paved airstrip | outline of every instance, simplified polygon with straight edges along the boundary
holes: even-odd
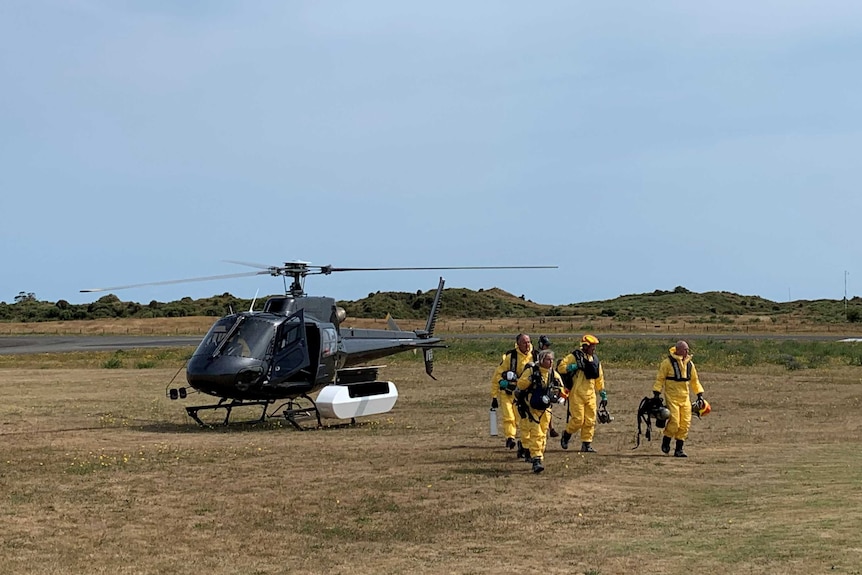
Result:
[[[39,353],[73,352],[94,351],[109,351],[121,349],[196,346],[202,338],[198,336],[69,336],[43,335],[29,335],[27,336],[0,336],[0,355]]]

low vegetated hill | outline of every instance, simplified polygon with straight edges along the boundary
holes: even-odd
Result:
[[[547,315],[551,306],[538,304],[524,300],[497,288],[475,291],[462,288],[445,289],[441,311],[441,316],[459,318],[518,317],[537,317]],[[388,313],[395,317],[407,319],[421,319],[426,317],[434,298],[435,290],[424,292],[411,293],[395,292],[376,292],[363,299],[353,302],[338,302],[351,317],[374,318],[384,316]]]
[[[846,313],[843,300],[802,300],[780,303],[756,296],[746,296],[724,291],[698,293],[679,286],[671,291],[657,290],[650,293],[625,295],[609,300],[557,305],[539,304],[496,288],[476,291],[459,288],[445,290],[441,312],[441,317],[458,318],[508,318],[553,317],[612,318],[620,322],[683,320],[690,322],[732,322],[742,317],[752,322],[763,321],[793,320],[814,323],[832,323],[855,322],[862,319],[862,298],[855,297],[847,302]],[[434,291],[412,293],[378,292],[356,302],[340,302],[351,317],[374,318],[390,313],[395,317],[422,320],[430,307]]]
[[[476,291],[462,288],[445,289],[440,317],[466,319],[567,317],[612,319],[619,322],[644,322],[678,320],[690,323],[721,323],[793,321],[807,323],[829,324],[859,321],[862,317],[862,298],[854,297],[846,303],[842,300],[801,300],[789,302],[775,302],[756,296],[746,296],[728,292],[692,292],[681,286],[669,291],[659,290],[649,293],[624,295],[609,300],[557,305],[539,304],[496,288]],[[38,300],[34,295],[21,293],[11,305],[0,301],[0,322],[32,322],[124,318],[149,318],[203,316],[217,317],[238,310],[250,309],[251,300],[236,297],[228,293],[195,300],[188,298],[166,303],[155,301],[144,304],[123,301],[113,294],[106,295],[91,304],[71,304],[63,299],[55,303]],[[435,290],[411,292],[375,292],[360,300],[338,302],[353,318],[383,318],[388,314],[401,319],[425,319],[433,300]],[[255,308],[260,309],[265,298],[258,298]]]

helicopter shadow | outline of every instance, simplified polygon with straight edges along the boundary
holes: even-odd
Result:
[[[207,422],[202,426],[193,422],[185,423],[151,422],[133,427],[141,432],[170,434],[187,433],[220,433],[253,432],[258,433],[263,432],[267,433],[280,432],[304,432],[308,431],[321,432],[350,428],[357,428],[367,425],[363,422],[342,422],[320,425],[308,425],[298,429],[284,419],[264,420],[232,421],[226,425],[222,422]]]

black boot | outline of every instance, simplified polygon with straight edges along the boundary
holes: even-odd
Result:
[[[532,458],[530,452],[530,450],[525,448],[524,451],[524,458],[525,462],[530,463],[532,462]]]
[[[683,450],[684,442],[684,440],[676,440],[676,444],[674,453],[674,457],[687,457]]]
[[[544,469],[543,462],[541,458],[535,457],[537,458],[532,459],[532,469],[533,473],[537,474],[541,473]]]
[[[595,453],[596,451],[592,448],[591,443],[592,442],[582,442],[582,444],[580,452],[585,453]]]
[[[520,440],[518,440],[517,443],[517,458],[520,459],[524,457],[524,451],[525,451],[522,444]]]
[[[661,451],[667,455],[670,451],[670,447],[671,437],[667,436],[663,436],[662,440]]]
[[[513,449],[516,445],[516,441],[512,438],[507,438],[505,444],[507,449]]]
[[[572,435],[565,431],[562,434],[560,442],[562,449],[567,450],[569,446],[569,442],[571,439]]]
[[[551,438],[555,438],[559,436],[559,434],[551,424],[549,427],[549,435]]]

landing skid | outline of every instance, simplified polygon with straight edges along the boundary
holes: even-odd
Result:
[[[212,427],[201,420],[197,413],[200,411],[224,409],[226,413],[223,425],[228,426],[231,412],[234,407],[261,406],[262,410],[261,417],[254,422],[261,422],[265,420],[268,406],[274,402],[274,400],[258,400],[248,401],[234,399],[229,402],[227,398],[222,398],[217,404],[194,406],[188,406],[185,408],[188,415],[198,423],[201,427]]]
[[[219,402],[209,405],[195,405],[186,407],[186,413],[202,427],[213,427],[198,416],[198,411],[214,411],[218,409],[225,409],[225,416],[222,425],[229,425],[231,412],[234,407],[247,407],[256,405],[262,408],[259,418],[248,423],[261,423],[266,420],[268,408],[277,400],[271,399],[250,400],[230,399],[223,397]],[[301,425],[300,420],[314,417],[317,421],[317,427],[323,427],[323,423],[320,419],[320,412],[317,408],[317,404],[307,394],[303,394],[298,397],[288,400],[275,409],[270,417],[283,417],[287,422],[300,431],[310,429]],[[356,425],[356,418],[351,418],[350,425]],[[280,411],[278,415],[274,413]]]
[[[218,410],[222,409],[227,411],[222,425],[229,426],[232,409],[238,407],[258,406],[262,408],[261,416],[257,419],[247,423],[261,423],[268,417],[282,417],[295,428],[300,431],[311,429],[302,425],[300,421],[313,417],[317,423],[316,428],[323,427],[320,412],[314,400],[306,394],[288,400],[273,411],[273,415],[267,415],[268,408],[277,400],[244,400],[223,398],[216,404],[185,407],[187,414],[202,427],[213,427],[203,421],[198,414],[199,411]],[[349,424],[342,425],[355,425],[355,418],[351,418]],[[280,414],[276,414],[279,410]]]

